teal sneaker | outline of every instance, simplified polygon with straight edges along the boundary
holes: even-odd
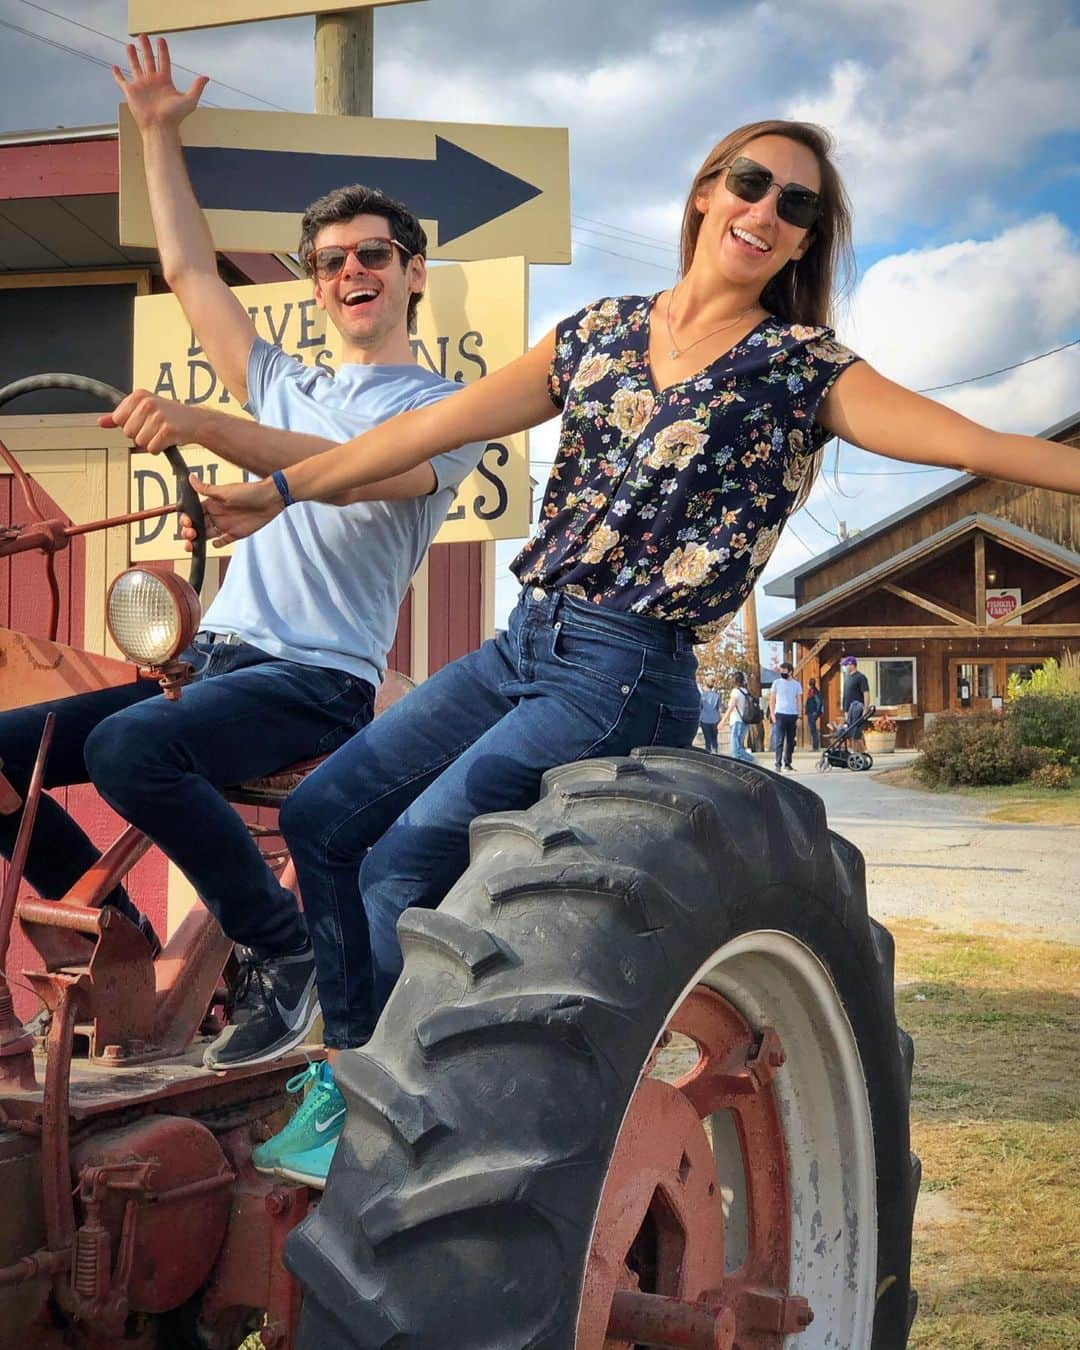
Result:
[[[252,1154],[252,1165],[260,1172],[288,1175],[281,1170],[286,1157],[305,1156],[312,1151],[321,1151],[331,1140],[335,1146],[344,1124],[346,1104],[334,1081],[331,1066],[324,1061],[312,1064],[286,1082],[287,1090],[292,1093],[307,1091],[303,1102],[283,1129],[255,1149]],[[310,1182],[320,1186],[325,1185],[325,1169],[320,1182]]]
[[[327,1129],[324,1141],[308,1151],[290,1153],[283,1156],[275,1170],[278,1176],[320,1190],[325,1188],[327,1177],[345,1122],[345,1111],[343,1106],[341,1112]]]

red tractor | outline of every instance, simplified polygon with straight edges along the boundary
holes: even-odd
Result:
[[[435,911],[407,911],[399,923],[406,968],[372,1040],[334,1067],[350,1113],[325,1194],[253,1171],[251,1148],[284,1120],[288,1081],[306,1062],[300,1051],[273,1064],[214,1073],[202,1067],[203,1044],[228,1009],[231,946],[205,909],[192,909],[156,957],[143,933],[102,902],[151,844],[129,827],[60,902],[17,895],[48,747],[47,729],[25,804],[0,782],[0,810],[23,810],[22,831],[0,904],[0,972],[16,920],[41,956],[43,969],[0,977],[0,1162],[7,1200],[0,1217],[0,1350],[118,1347],[233,1350],[254,1333],[264,1346],[336,1350],[624,1350],[641,1346],[704,1350],[901,1350],[915,1309],[908,1268],[919,1163],[907,1151],[912,1043],[894,1022],[892,938],[867,915],[862,856],[828,828],[818,796],[767,771],[694,751],[654,749],[552,769],[533,808],[474,821],[471,866]],[[108,591],[109,629],[133,665],[66,647],[48,639],[0,630],[0,685],[8,707],[153,674],[177,697],[186,676],[175,660],[199,621],[194,590],[174,575],[145,567],[125,571]],[[0,532],[0,556],[39,547],[51,561],[74,533],[130,522],[131,516],[84,526],[40,518],[30,483],[0,445],[22,489],[29,524]],[[52,1015],[41,1045],[15,1019],[10,985],[28,982]],[[303,765],[227,794],[240,804],[280,805]],[[117,391],[69,376],[44,376],[0,389],[0,405],[31,389],[76,385],[115,402]],[[200,538],[191,569],[197,587],[204,552]],[[199,516],[189,489],[177,508]]]

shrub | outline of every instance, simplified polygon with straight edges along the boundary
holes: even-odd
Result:
[[[1009,677],[1006,696],[1011,700],[1037,694],[1070,694],[1080,696],[1080,652],[1066,650],[1060,663],[1053,658],[1047,658],[1040,669],[1033,671],[1029,679],[1023,681],[1015,675]]]
[[[1011,720],[990,712],[961,715],[940,715],[922,739],[920,756],[913,769],[915,776],[928,786],[997,785],[1013,783],[1028,777],[1044,758],[1039,752],[1024,744],[1016,726]]]
[[[897,723],[895,719],[885,714],[879,714],[870,721],[869,729],[877,732],[888,733],[895,733],[897,730]]]
[[[1080,762],[1080,693],[1048,692],[1025,692],[1009,701],[1007,718],[1016,728],[1022,743],[1042,747],[1052,751],[1059,751],[1069,761]]]
[[[1058,763],[1047,763],[1034,770],[1031,774],[1031,781],[1035,786],[1061,790],[1068,789],[1072,782],[1072,771],[1068,766]]]

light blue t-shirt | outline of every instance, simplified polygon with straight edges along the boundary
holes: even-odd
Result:
[[[202,621],[206,631],[235,634],[270,655],[302,664],[343,670],[378,686],[396,630],[399,606],[412,577],[448,511],[458,485],[476,467],[483,447],[470,445],[432,459],[438,488],[428,496],[404,500],[361,502],[342,507],[298,501],[249,538],[238,541],[222,587]],[[462,386],[416,365],[371,366],[347,363],[335,373],[306,365],[257,338],[248,359],[248,408],[261,424],[344,442],[401,412],[433,403],[460,390]]]

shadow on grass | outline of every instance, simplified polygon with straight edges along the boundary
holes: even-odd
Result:
[[[1080,1117],[1080,1071],[1077,1066],[1077,1047],[1080,1042],[1080,997],[1036,990],[991,990],[952,983],[915,982],[897,991],[897,1017],[915,1040],[916,1054],[912,1107],[915,1117],[934,1120],[974,1117],[987,1121],[1015,1119],[1052,1123]]]

